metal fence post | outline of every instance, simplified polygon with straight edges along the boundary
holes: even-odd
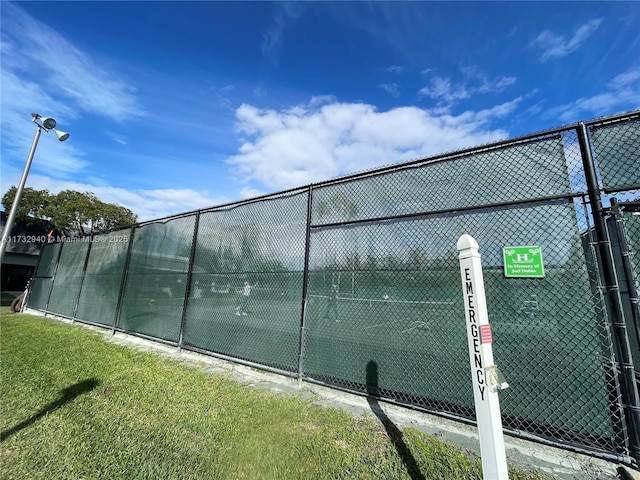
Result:
[[[128,272],[130,261],[136,226],[134,224],[131,228],[129,239],[129,243],[127,249],[124,267],[123,266],[122,280],[118,297],[116,310],[111,334],[114,335],[120,319],[123,299]]]
[[[629,450],[632,456],[636,461],[640,461],[640,399],[638,392],[624,316],[611,253],[611,247],[606,228],[604,217],[604,212],[588,135],[587,129],[584,123],[580,123],[577,129],[578,138],[592,212],[599,255],[602,269],[605,293],[604,297],[614,334],[613,338],[617,355],[617,362],[621,369],[620,377],[623,406],[629,433]]]
[[[634,280],[633,267],[630,258],[631,253],[623,221],[622,212],[620,204],[616,198],[612,198],[611,201],[612,212],[615,218],[619,241],[622,252],[621,259],[628,290],[629,299],[631,306],[631,315],[637,342],[640,346],[640,301],[638,291]]]
[[[77,311],[83,287],[90,254],[94,236],[93,234],[88,238],[90,239],[86,254],[82,272],[82,276],[76,300],[72,317],[72,321],[75,321],[77,315]]]
[[[303,278],[302,306],[300,326],[299,343],[297,380],[299,386],[301,385],[304,366],[304,347],[306,323],[306,315],[308,284],[308,277],[310,250],[311,215],[312,214],[312,209],[313,187],[309,185],[308,194],[307,215],[305,245],[305,252]]]
[[[193,265],[196,251],[198,230],[199,230],[200,211],[197,211],[195,221],[194,229],[192,237],[192,244],[190,253],[189,262],[183,305],[183,309],[177,348],[178,353],[181,352],[184,339],[184,333],[186,325],[189,296],[192,281]]]
[[[51,284],[47,298],[47,301],[45,305],[44,311],[45,317],[48,312],[48,308],[50,301],[57,272],[60,260],[61,255],[64,245],[64,243],[62,243],[57,256],[56,263],[53,274]]]

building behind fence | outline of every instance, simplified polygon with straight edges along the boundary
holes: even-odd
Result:
[[[466,422],[475,420],[456,241],[463,234],[471,234],[480,244],[495,358],[511,387],[500,394],[504,429],[510,434],[627,463],[640,460],[638,376],[640,369],[640,310],[638,299],[640,264],[640,111],[368,172],[254,199],[139,224],[129,228],[74,241],[48,244],[43,249],[28,300],[29,308],[135,335],[357,393],[379,395],[382,399]],[[545,269],[545,278],[506,278],[501,250],[507,246],[541,246]],[[366,369],[373,361],[377,367],[375,387]]]

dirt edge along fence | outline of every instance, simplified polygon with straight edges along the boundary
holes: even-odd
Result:
[[[640,260],[640,115],[639,111],[571,125],[524,137],[422,159],[244,201],[142,223],[122,230],[48,244],[43,248],[28,299],[29,308],[261,368],[299,379],[381,399],[469,423],[475,422],[455,240],[463,234],[470,234],[479,241],[494,341],[494,354],[511,387],[501,394],[503,425],[508,434],[634,465],[640,459],[638,382],[640,367],[640,314],[638,301]],[[525,277],[505,276],[505,255],[515,247],[528,247],[542,253],[544,275]],[[373,361],[377,366],[375,389],[370,383],[366,369]]]

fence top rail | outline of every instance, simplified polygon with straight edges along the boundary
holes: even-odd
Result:
[[[640,119],[640,110],[636,110],[622,114],[615,115],[607,117],[603,117],[584,122],[579,122],[571,127],[574,128],[581,123],[583,123],[588,127],[599,127],[612,124],[619,123],[627,121]]]

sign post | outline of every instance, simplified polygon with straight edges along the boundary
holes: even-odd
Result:
[[[484,480],[508,480],[508,471],[502,427],[498,391],[509,387],[493,361],[491,329],[489,324],[481,262],[478,244],[471,235],[462,235],[457,242],[459,257],[466,322],[476,415]]]

